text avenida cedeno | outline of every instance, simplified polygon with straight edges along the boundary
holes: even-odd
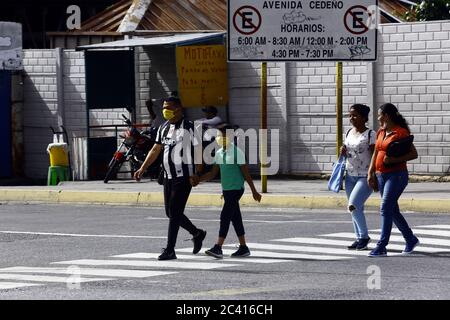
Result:
[[[303,60],[334,61],[362,60],[371,61],[376,60],[376,45],[378,18],[378,0],[312,1],[294,1],[228,0],[228,60],[233,61],[299,61]]]

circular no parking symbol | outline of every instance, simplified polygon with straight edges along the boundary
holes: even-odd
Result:
[[[258,31],[261,25],[262,21],[261,15],[257,9],[251,6],[243,6],[236,10],[233,16],[233,24],[236,30],[240,33],[245,35],[249,35],[253,34]]]
[[[353,34],[358,35],[362,34],[368,31],[371,24],[372,15],[365,6],[357,5],[348,9],[344,16],[344,23],[346,28],[349,32]]]

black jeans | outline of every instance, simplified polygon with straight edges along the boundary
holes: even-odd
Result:
[[[184,213],[185,207],[191,191],[192,187],[188,178],[164,179],[164,198],[166,215],[169,219],[168,238],[166,249],[170,251],[174,250],[176,243],[178,231],[180,226],[194,236],[198,231],[198,230]]]
[[[245,232],[243,224],[242,217],[239,205],[239,201],[244,193],[244,189],[239,190],[235,190],[223,191],[224,201],[224,205],[221,213],[220,220],[220,224],[219,237],[226,238],[229,228],[231,221],[238,237],[245,235]]]

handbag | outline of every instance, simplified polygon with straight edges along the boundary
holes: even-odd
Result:
[[[408,153],[411,149],[412,144],[414,139],[414,135],[409,135],[409,136],[393,141],[389,144],[386,151],[386,155],[390,157],[399,157],[404,155]]]
[[[338,161],[333,164],[332,168],[332,172],[330,178],[328,182],[328,190],[338,193],[341,189],[343,184],[343,180],[345,172],[346,164],[345,165],[346,160],[345,156],[341,155],[338,160]]]

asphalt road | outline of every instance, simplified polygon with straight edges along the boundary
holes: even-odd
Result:
[[[162,208],[101,206],[27,205],[2,204],[0,208],[0,299],[101,300],[257,300],[261,302],[273,300],[366,299],[372,300],[413,299],[450,299],[450,228],[449,215],[407,213],[406,217],[422,242],[416,254],[405,256],[399,255],[404,245],[399,233],[394,233],[388,257],[375,259],[366,257],[368,252],[347,251],[346,246],[352,242],[352,226],[349,215],[342,211],[245,208],[243,212],[248,241],[252,256],[248,258],[218,260],[205,256],[203,252],[214,244],[218,231],[220,210],[216,208],[187,208],[187,214],[198,227],[206,229],[208,233],[201,254],[192,255],[192,241],[183,241],[191,236],[186,231],[180,230],[177,246],[178,260],[162,262],[155,260],[166,242],[167,219]],[[376,240],[380,216],[375,212],[367,212],[367,218],[371,236]],[[232,227],[226,242],[226,253],[232,252],[238,242]]]

